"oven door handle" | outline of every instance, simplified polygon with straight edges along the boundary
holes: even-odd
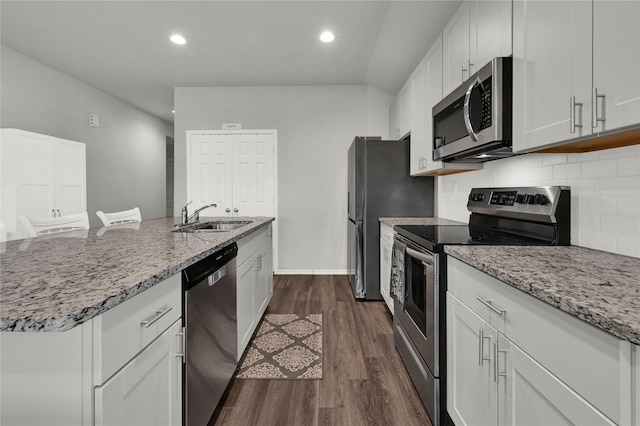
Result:
[[[421,260],[423,262],[427,263],[433,267],[433,263],[434,261],[432,256],[419,252],[407,246],[405,250],[411,257]]]
[[[464,108],[463,106],[464,116],[464,120],[465,126],[471,138],[474,142],[478,142],[478,137],[477,133],[473,129],[470,117],[469,106],[471,94],[473,89],[476,85],[480,85],[482,88],[482,81],[477,77],[471,84],[467,90],[465,95]]]

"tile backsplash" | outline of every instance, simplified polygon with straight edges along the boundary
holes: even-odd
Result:
[[[466,209],[467,197],[471,187],[483,187],[564,185],[572,187],[572,224],[571,234],[572,244],[640,258],[640,145],[626,147],[579,154],[529,154],[485,163],[483,170],[439,177],[437,181],[437,209],[439,217],[468,222],[469,213]]]

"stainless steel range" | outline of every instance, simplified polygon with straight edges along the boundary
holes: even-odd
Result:
[[[434,425],[448,425],[453,424],[446,412],[446,344],[445,303],[447,283],[445,245],[570,245],[570,191],[569,187],[544,187],[474,188],[469,194],[467,208],[471,213],[468,225],[399,225],[394,228],[397,233],[394,244],[392,264],[392,293],[395,300],[394,334],[395,344]]]

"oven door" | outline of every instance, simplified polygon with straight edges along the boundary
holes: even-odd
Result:
[[[437,255],[408,243],[405,250],[404,273],[404,295],[401,305],[400,312],[396,314],[400,322],[407,333],[410,339],[434,377],[439,377],[438,341],[439,335],[438,282]]]

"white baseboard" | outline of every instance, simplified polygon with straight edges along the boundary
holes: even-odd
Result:
[[[302,270],[284,269],[280,269],[274,272],[275,275],[347,275],[348,270]]]

